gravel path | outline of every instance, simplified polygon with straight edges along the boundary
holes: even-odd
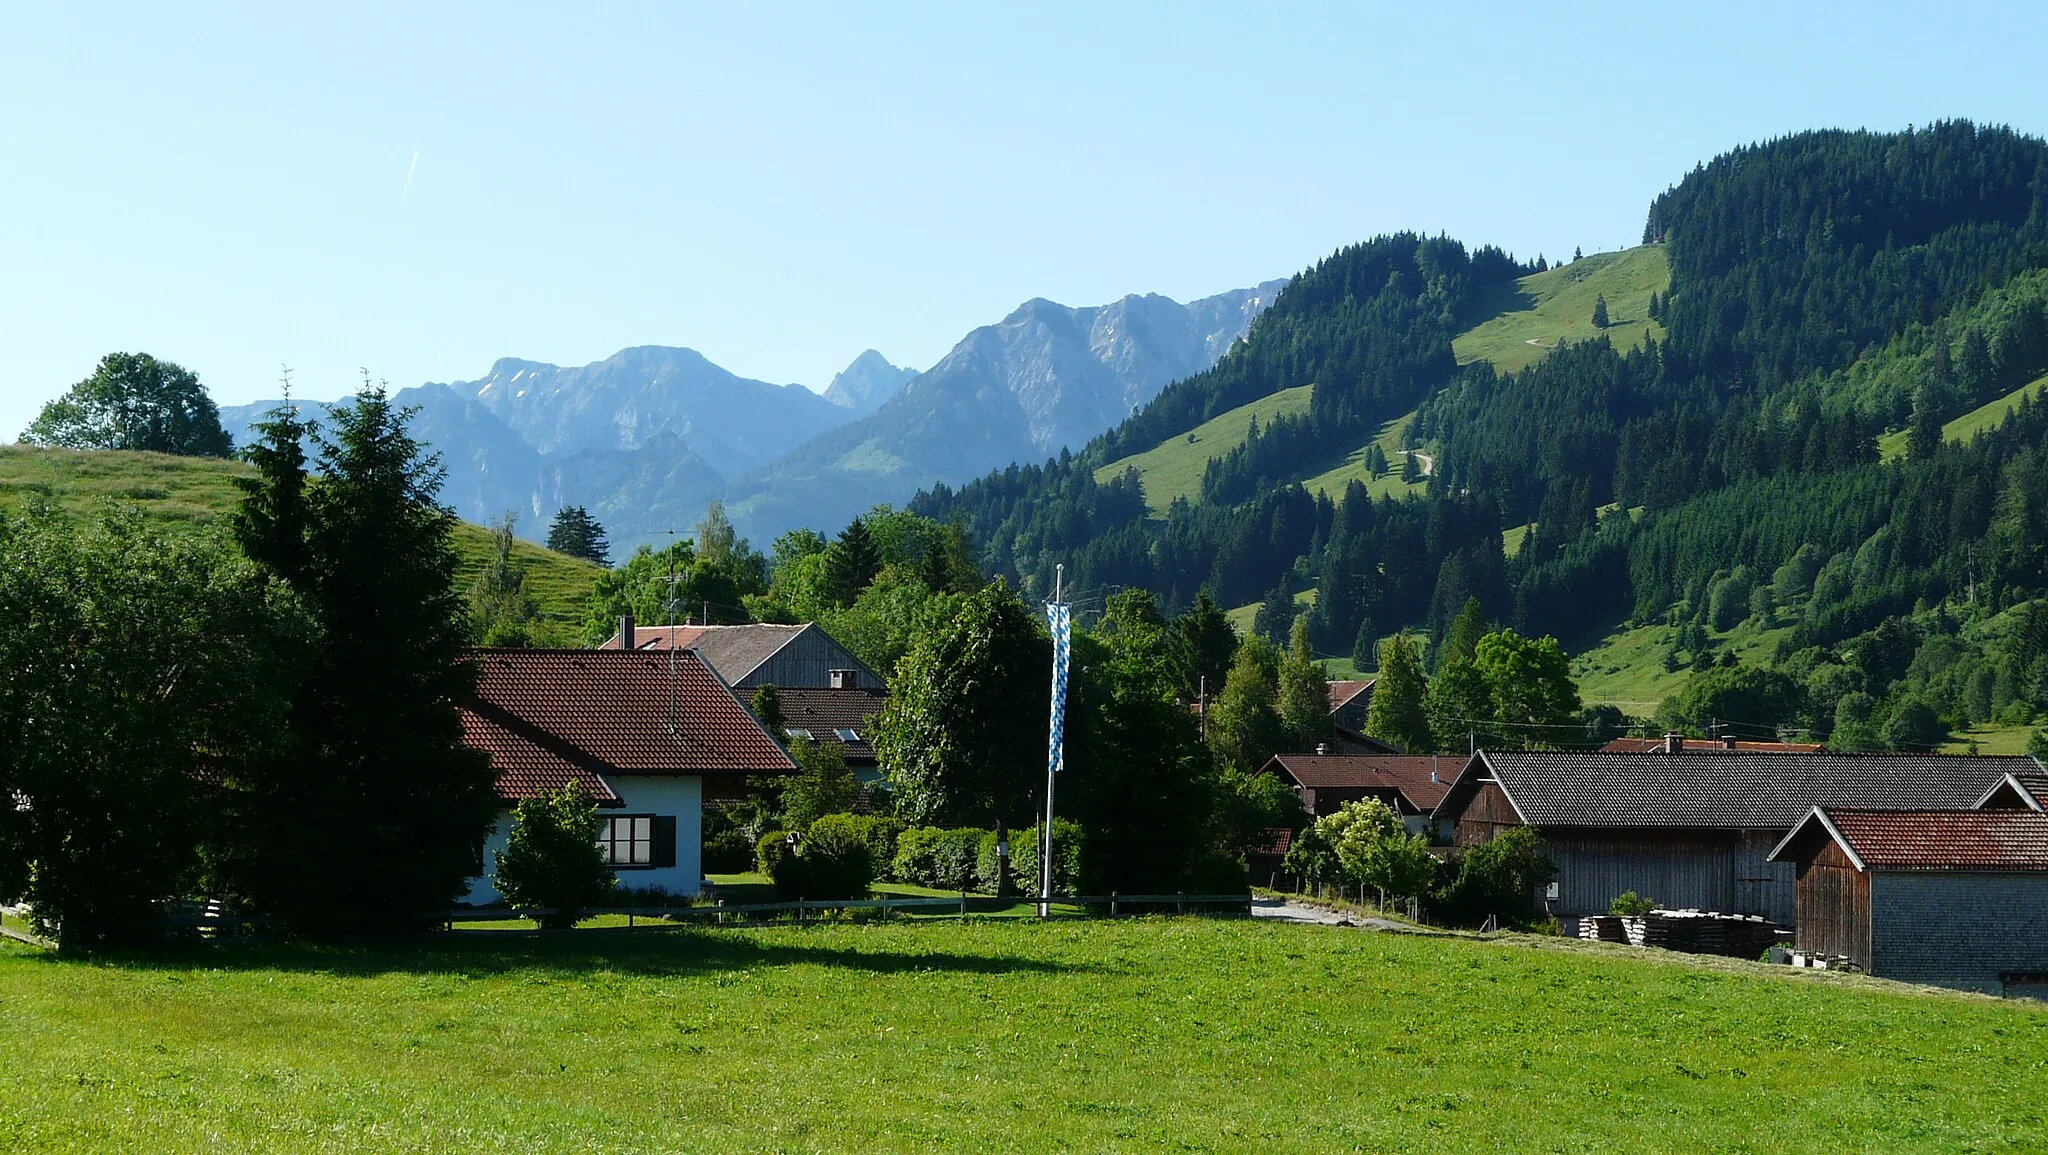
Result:
[[[1281,899],[1259,898],[1252,902],[1252,917],[1299,923],[1383,930],[1414,930],[1408,924],[1373,916],[1353,914]]]

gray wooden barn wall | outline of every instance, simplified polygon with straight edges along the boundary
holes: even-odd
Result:
[[[830,688],[829,671],[836,669],[857,670],[854,689],[886,690],[886,683],[867,673],[857,659],[820,630],[812,629],[803,632],[757,669],[736,683],[735,688],[754,689],[766,684],[789,688]]]

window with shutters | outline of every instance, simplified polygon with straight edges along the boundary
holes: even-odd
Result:
[[[609,863],[616,868],[650,868],[655,865],[654,842],[655,815],[633,815],[608,816],[601,821],[597,843]]]

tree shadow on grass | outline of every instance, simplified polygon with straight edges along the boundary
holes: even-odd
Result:
[[[90,965],[139,970],[182,971],[204,970],[275,971],[361,977],[395,974],[456,975],[478,979],[519,972],[571,979],[602,973],[649,977],[676,977],[804,965],[875,974],[932,972],[995,975],[1013,973],[1083,973],[1103,970],[1093,964],[1050,961],[1005,953],[950,950],[857,949],[808,941],[800,934],[780,942],[771,936],[741,935],[692,928],[660,929],[634,933],[597,932],[433,934],[327,942],[208,943],[171,945],[158,950],[112,952],[61,959],[53,953],[43,957],[53,965]]]

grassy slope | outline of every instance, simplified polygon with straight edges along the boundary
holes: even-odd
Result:
[[[1609,305],[1610,335],[1617,341],[1639,342],[1646,326],[1661,339],[1663,328],[1647,320],[1648,296],[1669,286],[1663,246],[1653,245],[1585,257],[1575,263],[1483,290],[1471,314],[1472,326],[1453,341],[1459,364],[1488,360],[1505,370],[1523,367],[1538,359],[1560,339],[1583,340],[1599,335],[1590,322],[1595,296],[1605,294]],[[1161,517],[1176,496],[1198,497],[1205,464],[1242,443],[1252,415],[1264,423],[1277,414],[1305,412],[1311,387],[1306,385],[1283,390],[1214,418],[1195,429],[1192,443],[1184,435],[1097,469],[1099,483],[1131,466],[1139,469],[1152,515]],[[1415,416],[1412,412],[1383,425],[1374,439],[1398,467],[1386,477],[1372,479],[1363,466],[1367,445],[1361,445],[1334,460],[1309,463],[1301,478],[1308,489],[1339,495],[1351,478],[1363,479],[1374,496],[1404,496],[1423,487],[1401,481],[1398,468],[1402,435]]]
[[[1640,344],[1645,328],[1662,340],[1663,326],[1648,319],[1648,296],[1668,288],[1669,274],[1663,245],[1648,245],[1612,253],[1593,254],[1554,269],[1483,290],[1471,313],[1478,322],[1454,340],[1453,350],[1460,365],[1486,360],[1505,372],[1533,364],[1561,339],[1590,341],[1602,333],[1590,322],[1596,297],[1605,295],[1611,321],[1606,333],[1618,344]]]
[[[1204,472],[1209,459],[1222,456],[1243,443],[1254,415],[1263,427],[1276,416],[1306,412],[1313,386],[1305,385],[1280,391],[1231,410],[1196,427],[1191,442],[1186,434],[1166,441],[1147,451],[1118,460],[1095,471],[1096,481],[1105,482],[1129,468],[1137,467],[1143,480],[1148,507],[1154,516],[1162,517],[1176,496],[1198,500]]]
[[[1664,698],[1678,692],[1692,674],[1686,668],[1668,674],[1661,664],[1674,628],[1662,624],[1632,628],[1618,628],[1601,637],[1587,640],[1572,661],[1572,670],[1586,704],[1611,704],[1634,716],[1652,715]],[[1781,625],[1766,630],[1750,619],[1723,633],[1708,633],[1715,658],[1732,650],[1743,665],[1768,666],[1778,640],[1790,631],[1792,619],[1788,614]]]
[[[89,515],[110,502],[139,509],[146,517],[173,527],[200,528],[223,518],[240,499],[233,478],[252,475],[245,463],[136,452],[50,450],[16,445],[0,445],[0,510],[18,510],[38,496],[48,496],[72,514]],[[594,565],[520,541],[514,551],[528,568],[528,581],[548,619],[577,627],[583,623],[587,599],[600,569]],[[465,586],[490,553],[489,532],[464,521],[457,526],[456,543],[461,565],[458,583]]]
[[[1944,424],[1943,434],[1946,441],[1967,443],[1980,433],[1996,428],[2019,404],[2023,397],[2030,397],[2036,404],[2043,400],[2044,391],[2048,391],[2048,374]],[[1880,436],[1878,444],[1881,460],[1889,460],[1903,456],[1906,452],[1907,430],[1898,430]]]
[[[1802,1150],[2038,1150],[2048,1098],[2048,1014],[2043,1008],[1741,963],[1695,964],[1618,947],[1401,935],[1239,921],[1155,920],[1082,923],[982,922],[464,939],[399,951],[362,947],[214,951],[146,962],[65,963],[0,946],[0,1004],[7,1008],[11,1045],[0,1052],[0,1147],[79,1151],[548,1151],[1777,1150],[1793,1125]]]

